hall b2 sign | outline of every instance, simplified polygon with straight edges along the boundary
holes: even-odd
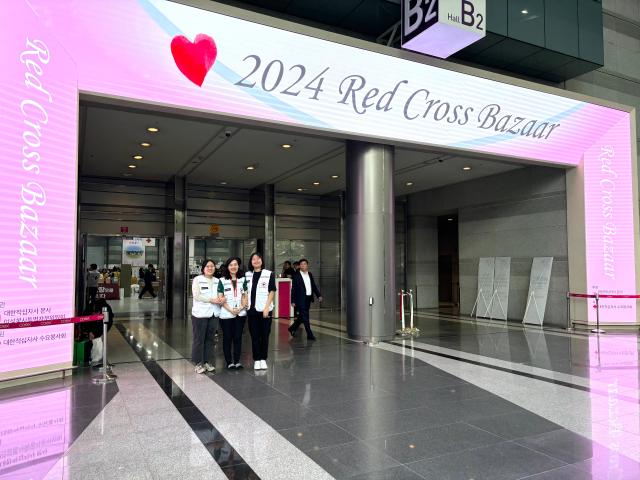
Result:
[[[480,39],[485,36],[486,14],[486,0],[402,0],[402,44],[403,48],[442,58],[446,58]]]

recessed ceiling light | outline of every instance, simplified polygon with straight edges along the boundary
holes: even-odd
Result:
[[[297,191],[302,192],[307,190],[304,188],[297,188]]]
[[[135,155],[134,154],[133,159],[138,160],[144,159],[143,158],[143,156],[138,154],[139,155]]]
[[[129,165],[128,168],[133,169],[137,168],[137,166],[135,165]]]
[[[284,149],[288,149],[292,147],[292,145],[290,144],[283,144],[280,146]]]
[[[470,166],[465,166],[461,169],[465,171],[469,171],[473,168]]]
[[[132,173],[123,173],[122,175],[125,177],[129,177],[132,176]]]
[[[141,145],[139,146],[146,147],[144,148],[149,147],[151,146],[151,144],[147,142],[143,142],[139,144]]]
[[[320,182],[318,181],[314,182],[313,181],[313,185],[318,186],[320,185]]]
[[[227,185],[227,182],[223,181],[219,183],[221,184],[219,185]]]
[[[337,175],[332,175],[331,177],[332,179],[336,179],[340,177]]]
[[[527,15],[529,13],[528,10],[525,9],[521,11],[522,14]]]
[[[453,221],[455,219],[451,218],[446,219],[449,221]]]
[[[246,170],[251,171],[256,169],[256,166],[254,165],[250,165],[246,167],[245,166]]]
[[[406,182],[405,185],[408,186],[413,186],[414,183],[412,182]]]
[[[156,133],[160,131],[159,130],[157,127],[148,127],[147,130],[148,131],[152,133]]]

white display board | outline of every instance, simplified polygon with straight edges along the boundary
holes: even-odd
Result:
[[[553,257],[534,257],[532,265],[529,289],[523,323],[543,325],[553,261]]]
[[[494,279],[495,257],[483,257],[479,259],[478,278],[478,291],[476,299],[476,317],[489,317],[491,312],[490,309],[490,303],[493,292]]]
[[[123,239],[122,254],[122,264],[130,264],[136,267],[145,266],[145,244],[144,239],[138,238],[130,238],[126,239]]]
[[[491,303],[491,318],[507,320],[508,303],[510,280],[510,265],[511,257],[496,257],[494,264],[494,272],[493,291]]]

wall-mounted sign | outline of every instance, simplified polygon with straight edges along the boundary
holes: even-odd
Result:
[[[402,14],[401,27],[403,48],[442,58],[446,58],[484,37],[486,29],[486,0],[402,0]]]
[[[145,249],[144,240],[140,238],[130,238],[126,239],[123,239],[122,254],[122,264],[129,264],[133,266],[145,266]]]
[[[120,233],[128,233],[128,227],[126,226],[121,226],[120,229]]]
[[[218,224],[210,224],[209,227],[209,234],[212,235],[219,235],[220,231],[220,225]]]

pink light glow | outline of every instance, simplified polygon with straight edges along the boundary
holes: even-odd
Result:
[[[0,212],[0,260],[0,322],[7,323],[37,319],[63,318],[72,316],[75,272],[77,137],[78,98],[74,64],[64,50],[26,4],[21,2],[0,2],[0,30],[3,34],[0,50],[4,62],[0,77],[3,93],[0,97],[0,158],[3,164],[0,185],[3,196]],[[0,331],[0,379],[7,376],[2,373],[55,364],[71,364],[72,325]]]
[[[635,294],[635,263],[634,214],[632,188],[633,174],[631,152],[631,137],[629,114],[625,114],[596,141],[584,154],[584,173],[587,269],[587,279],[588,293],[616,294]],[[600,322],[636,323],[636,300],[614,299],[601,299],[600,304]],[[589,318],[591,322],[596,321],[595,301],[590,301]]]
[[[60,391],[0,402],[0,479],[23,480],[38,480],[43,479],[68,448],[70,441],[70,397],[69,390]]]
[[[591,437],[594,442],[591,472],[595,478],[631,478],[630,473],[640,475],[640,468],[637,463],[629,462],[626,457],[636,460],[640,450],[640,440],[638,428],[640,424],[640,405],[638,401],[638,351],[637,338],[634,334],[622,336],[601,336],[589,338],[589,359],[591,388],[599,393],[591,394],[591,418],[592,424]]]

